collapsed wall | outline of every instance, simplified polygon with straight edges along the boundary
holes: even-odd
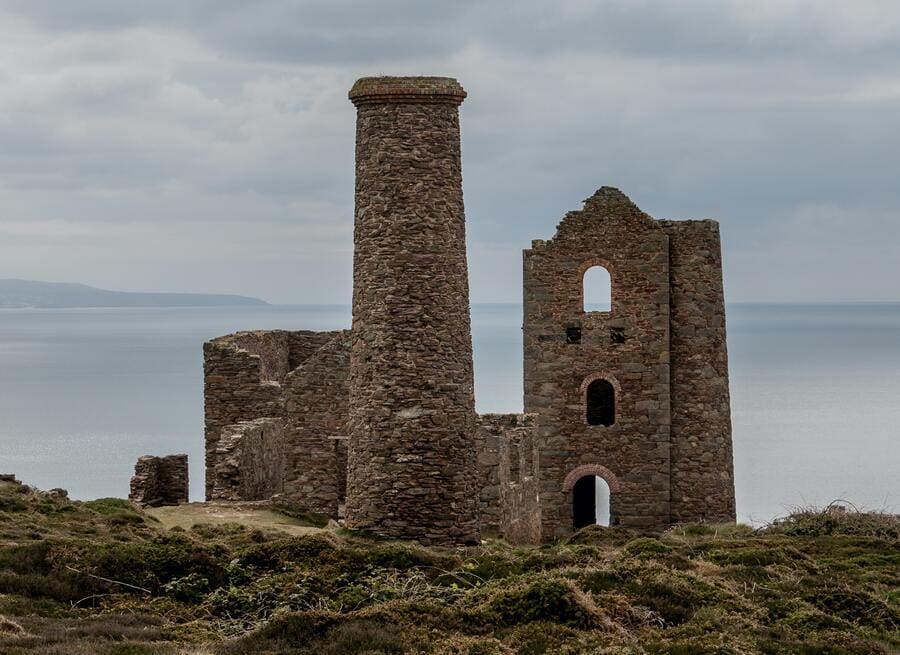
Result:
[[[341,506],[345,503],[349,401],[349,381],[350,331],[342,331],[307,359],[287,376],[284,386],[286,433],[284,496],[300,504],[305,511],[337,518]]]
[[[216,465],[214,471],[214,482],[210,500],[266,500],[284,491],[284,470],[285,430],[284,421],[279,418],[262,418],[226,426],[221,432],[216,451]]]
[[[142,456],[136,461],[134,474],[130,482],[129,500],[139,505],[153,507],[184,504],[189,501],[188,454],[177,454],[162,457],[150,456]]]
[[[535,416],[526,414],[486,414],[477,416],[476,447],[478,451],[475,487],[478,491],[479,517],[482,533],[503,538],[514,544],[535,543],[540,540],[540,509],[537,441],[535,437]]]
[[[258,460],[251,469],[239,469],[233,474],[245,476],[246,480],[230,481],[231,494],[253,489],[252,496],[261,494],[259,478],[270,478],[273,470],[270,465],[277,448],[283,471],[319,465],[314,453],[310,452],[310,461],[304,461],[304,448],[309,445],[309,438],[295,445],[296,434],[286,422],[286,389],[296,386],[290,375],[326,345],[346,335],[346,331],[293,331],[275,330],[239,332],[214,339],[204,344],[204,393],[205,415],[206,495],[208,500],[225,491],[215,491],[217,471],[227,470],[234,456],[233,447],[219,448],[224,432],[240,432],[247,429],[229,427],[260,419],[277,419],[285,426],[282,438],[273,437],[270,429],[264,439],[269,455]],[[280,481],[269,480],[263,487],[282,489],[293,481],[291,475],[284,475]],[[342,414],[334,419],[335,423],[346,422],[346,408],[337,403],[332,409]],[[289,461],[290,469],[284,466],[285,461]]]

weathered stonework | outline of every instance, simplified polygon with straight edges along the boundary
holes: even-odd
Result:
[[[338,518],[340,507],[345,503],[349,401],[349,385],[350,331],[343,331],[316,352],[287,376],[284,389],[288,447],[285,456],[285,496],[297,502],[305,511]]]
[[[129,500],[143,506],[161,506],[176,505],[189,502],[188,458],[187,454],[177,454],[163,457],[143,456],[136,461],[134,476],[131,478]]]
[[[275,330],[237,333],[220,337],[204,344],[206,473],[206,495],[209,500],[229,493],[233,499],[261,500],[262,489],[273,489],[301,510],[337,516],[338,498],[342,499],[344,483],[342,474],[325,484],[326,467],[340,466],[322,455],[330,448],[332,461],[346,459],[344,444],[337,446],[332,438],[341,434],[347,419],[347,388],[349,347],[347,331],[316,332]],[[245,422],[271,418],[283,427],[283,435],[275,436],[273,427],[263,432],[267,455],[254,461],[253,469],[240,472],[250,480],[258,481],[247,486],[242,482],[216,490],[217,478],[233,464],[233,443],[220,447],[223,435],[241,433],[247,429]],[[281,464],[281,479],[276,482],[270,464],[277,458]],[[314,491],[302,481],[307,478],[317,480],[319,484]],[[328,382],[344,379],[343,387]],[[255,489],[250,497],[243,495],[248,489]],[[263,478],[270,481],[261,486]]]
[[[227,426],[221,431],[216,451],[216,465],[214,471],[214,483],[210,498],[214,500],[266,500],[284,491],[285,437],[284,419],[278,418],[263,418]]]
[[[357,107],[356,188],[353,319],[350,366],[350,409],[346,523],[387,536],[416,539],[425,543],[474,543],[478,541],[477,494],[473,487],[476,452],[472,354],[462,189],[458,106],[466,95],[459,83],[450,78],[363,78],[354,85],[349,96]]]
[[[479,518],[482,532],[501,537],[512,543],[535,543],[540,540],[540,510],[538,489],[537,446],[535,439],[535,416],[518,414],[488,414],[477,416],[476,443],[478,465],[476,487],[479,491]]]
[[[580,467],[602,466],[609,474],[613,523],[629,526],[659,528],[678,520],[734,520],[723,298],[717,224],[713,221],[659,222],[644,214],[620,191],[605,187],[585,202],[583,210],[567,213],[551,241],[536,241],[524,254],[525,314],[524,318],[525,410],[538,415],[541,522],[542,539],[564,536],[573,530],[571,488],[566,488],[567,475]],[[589,425],[586,419],[586,389],[597,379],[607,380],[615,390],[615,419],[611,425]],[[611,312],[585,312],[583,300],[584,271],[597,264],[607,269],[611,279]],[[684,386],[672,398],[672,362],[677,362],[676,382]]]
[[[670,237],[671,367],[672,435],[671,444],[671,522],[706,521],[734,521],[736,516],[725,312],[720,240],[718,223],[710,220],[690,221],[658,221]]]
[[[280,494],[296,508],[338,519],[345,507],[348,526],[437,545],[474,543],[482,531],[520,544],[559,539],[594,518],[596,478],[609,486],[610,524],[653,529],[684,521],[732,521],[735,516],[729,392],[720,242],[717,222],[654,220],[619,191],[605,186],[563,219],[551,241],[536,241],[524,253],[524,414],[475,416],[458,111],[466,93],[455,80],[444,78],[362,78],[349,93],[357,109],[356,187],[353,330],[240,332],[205,343],[207,496],[247,500]],[[604,266],[611,278],[611,311],[584,311],[583,277],[592,266]]]

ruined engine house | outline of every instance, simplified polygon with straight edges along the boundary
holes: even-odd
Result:
[[[604,187],[561,220],[552,239],[535,241],[524,253],[524,414],[475,415],[458,110],[466,93],[450,78],[362,78],[349,93],[357,109],[353,329],[332,332],[256,331],[223,336],[204,344],[206,488],[207,499],[262,500],[277,494],[304,511],[345,519],[349,526],[432,544],[467,544],[488,533],[524,544],[559,538],[599,519],[598,488],[608,488],[608,524],[652,528],[688,521],[733,521],[735,512],[724,300],[718,222],[653,220],[616,189]],[[600,309],[585,305],[583,277],[598,266],[610,275],[611,305]]]

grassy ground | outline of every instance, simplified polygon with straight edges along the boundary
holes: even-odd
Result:
[[[305,527],[268,510],[247,506],[237,509],[242,524],[228,522],[227,510],[188,505],[182,518],[173,510],[144,513],[115,498],[79,504],[13,484],[0,484],[0,654],[107,655],[385,654],[420,653],[469,655],[615,653],[644,654],[743,653],[828,655],[893,653],[900,651],[900,516],[802,511],[761,531],[742,526],[685,525],[656,536],[593,527],[582,531],[567,542],[543,547],[515,548],[495,540],[466,550],[438,550],[369,539],[343,532]]]
[[[165,529],[177,527],[188,530],[198,525],[220,526],[237,523],[250,529],[277,530],[290,535],[300,535],[318,532],[317,528],[299,519],[274,511],[264,503],[233,503],[214,502],[210,503],[192,503],[175,507],[150,508],[145,512],[152,518],[158,520]]]

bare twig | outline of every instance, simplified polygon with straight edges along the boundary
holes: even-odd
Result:
[[[106,582],[123,586],[143,592],[152,596],[152,591],[148,589],[127,583],[107,578],[82,571],[65,564],[65,568],[73,572]]]
[[[82,602],[112,595],[116,594],[107,593],[105,594],[93,594],[81,599],[76,602],[71,602],[70,604],[72,609],[77,608]]]

